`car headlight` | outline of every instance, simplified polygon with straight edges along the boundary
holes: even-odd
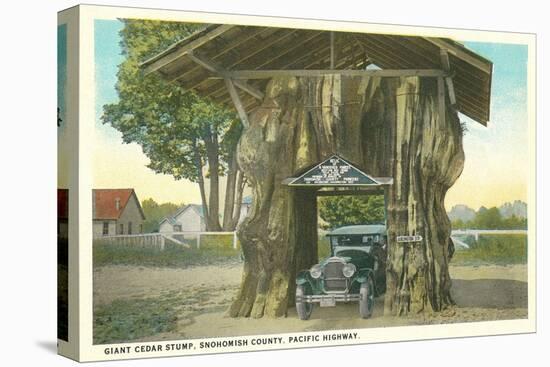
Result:
[[[346,263],[348,264],[345,264],[342,270],[344,276],[348,278],[352,276],[355,273],[356,269],[355,265],[351,263]]]
[[[312,267],[310,270],[310,274],[312,278],[316,279],[320,277],[322,273],[322,269],[320,265],[318,264],[317,264],[313,266]]]

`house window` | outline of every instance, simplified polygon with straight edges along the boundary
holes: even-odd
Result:
[[[173,231],[176,232],[181,232],[182,230],[182,226],[178,224],[179,225],[174,225],[173,227]]]
[[[109,234],[109,223],[106,221],[103,222],[103,227],[102,234],[105,236]]]
[[[119,234],[124,234],[124,226],[121,222],[121,224],[119,224]]]
[[[139,227],[139,232],[140,234],[143,233],[143,224],[140,224]]]
[[[128,234],[132,234],[132,222],[128,222]]]

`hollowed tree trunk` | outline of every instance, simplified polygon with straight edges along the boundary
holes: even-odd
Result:
[[[288,305],[293,301],[295,275],[297,271],[308,268],[317,261],[317,216],[315,190],[290,188],[282,184],[283,180],[333,154],[341,155],[372,176],[392,176],[395,184],[388,190],[388,228],[389,232],[388,277],[385,308],[387,313],[403,314],[412,311],[438,310],[452,302],[449,294],[450,280],[448,271],[450,224],[443,206],[445,193],[461,173],[463,165],[462,134],[456,112],[447,111],[446,119],[440,119],[438,113],[436,80],[432,78],[392,78],[346,77],[336,76],[271,79],[262,105],[249,115],[250,125],[241,138],[237,154],[239,165],[250,182],[255,198],[250,213],[238,231],[245,258],[241,288],[229,311],[230,316],[285,316]],[[412,246],[396,244],[395,236],[417,234],[424,236],[422,242]]]

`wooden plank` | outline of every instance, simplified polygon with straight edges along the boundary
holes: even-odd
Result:
[[[268,39],[263,42],[259,42],[259,47],[252,49],[248,49],[245,56],[239,55],[233,60],[223,60],[225,70],[226,69],[231,69],[265,50],[270,48],[274,44],[284,40],[299,31],[297,29],[289,30],[281,30],[281,32],[277,32],[278,37],[273,37]],[[204,77],[199,75],[199,77],[191,79],[191,80],[185,83],[187,89],[194,89],[201,85],[205,81]],[[278,33],[283,33],[280,36]],[[175,78],[179,80],[179,77]]]
[[[278,53],[287,48],[289,44],[285,43],[279,48],[274,48],[274,44],[275,45],[281,42],[285,42],[295,34],[300,32],[302,30],[294,29],[290,29],[288,30],[284,30],[283,34],[275,36],[260,43],[257,48],[251,50],[247,50],[246,55],[239,55],[238,59],[237,59],[230,63],[227,67],[229,69],[242,64],[246,61],[251,59],[255,56],[264,59],[265,55],[260,54],[265,50],[270,50],[274,52]],[[248,62],[255,65],[259,62]]]
[[[249,127],[249,123],[246,111],[243,106],[240,98],[236,90],[232,80],[226,77],[225,82],[228,90],[234,105],[241,120],[245,129]]]
[[[435,69],[396,69],[374,70],[344,70],[332,69],[320,70],[307,69],[305,70],[248,70],[228,71],[226,76],[232,79],[262,79],[283,76],[321,76],[335,74],[351,76],[368,76],[391,77],[416,76],[423,77],[444,77],[448,75],[443,70]]]
[[[214,62],[203,57],[199,57],[192,51],[188,53],[188,57],[198,64],[202,66],[206,69],[217,74],[224,79],[227,78],[227,71],[218,65]],[[263,100],[264,96],[263,92],[243,81],[237,81],[233,83],[241,89],[259,100]]]
[[[360,38],[362,42],[369,51],[370,58],[372,59],[375,64],[383,68],[418,68],[418,65],[405,55],[395,51],[377,38],[366,34]]]
[[[192,51],[236,26],[225,24],[218,27],[198,38],[178,48],[177,47],[179,43],[170,47],[175,49],[174,51],[168,53],[155,56],[152,58],[147,60],[141,64],[142,67],[146,66],[143,73],[148,74],[158,70],[164,66],[182,57],[190,51]]]
[[[255,64],[255,69],[260,69],[266,67],[273,69],[284,69],[286,66],[279,66],[276,60],[282,60],[286,62],[289,60],[295,60],[299,54],[304,52],[303,51],[305,44],[314,46],[327,41],[321,37],[322,32],[314,32],[296,42],[280,51],[275,53],[277,54],[272,58],[256,65]],[[307,57],[311,55],[310,53],[304,53]],[[322,41],[313,41],[318,38]],[[299,52],[292,52],[297,51]]]

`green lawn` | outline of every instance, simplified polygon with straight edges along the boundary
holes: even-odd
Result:
[[[504,234],[500,235],[480,235],[477,242],[472,237],[466,241],[470,245],[470,249],[461,249],[456,251],[451,262],[452,265],[466,265],[497,264],[501,265],[510,264],[525,264],[527,261],[527,236],[523,234]]]
[[[94,244],[93,249],[93,257],[94,267],[109,265],[132,265],[158,267],[183,267],[193,265],[202,265],[241,260],[241,251],[238,245],[236,250],[232,248],[232,235],[209,235],[201,237],[201,248],[197,249],[195,240],[189,241],[191,248],[187,248],[177,245],[167,244],[164,250],[149,248],[141,248],[125,246]]]
[[[94,344],[102,344],[122,342],[127,342],[144,337],[174,330],[176,325],[177,317],[177,300],[173,300],[169,302],[155,298],[145,298],[147,299],[116,300],[108,305],[101,306],[94,310]]]

